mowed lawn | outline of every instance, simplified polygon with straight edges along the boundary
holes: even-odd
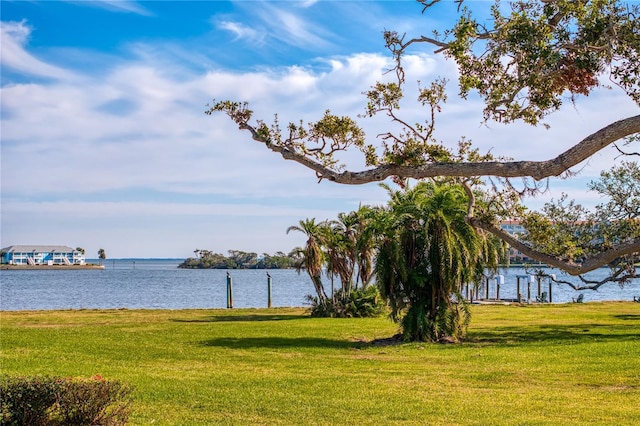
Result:
[[[308,317],[303,309],[213,310],[98,310],[18,312],[0,312],[0,357],[2,374],[21,375],[94,376],[127,382],[135,386],[132,424],[181,425],[237,424],[288,425],[322,424],[349,425],[424,424],[435,425],[633,425],[640,424],[640,304],[629,302],[526,306],[473,306],[473,317],[467,341],[459,345],[415,344],[378,345],[371,342],[393,336],[398,327],[387,319],[318,319]]]

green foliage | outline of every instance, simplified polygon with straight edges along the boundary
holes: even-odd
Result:
[[[350,146],[363,147],[365,138],[364,133],[353,119],[347,116],[340,117],[332,115],[328,109],[319,121],[309,124],[309,132],[304,134],[308,139],[308,143],[302,144],[298,147],[302,152],[306,152],[316,156],[324,166],[337,170],[344,168],[334,157],[333,154]]]
[[[431,162],[445,162],[454,161],[454,154],[448,149],[434,139],[433,134],[435,122],[435,113],[440,110],[440,105],[446,101],[446,94],[445,90],[446,80],[440,79],[433,82],[427,87],[420,87],[417,99],[422,106],[427,106],[431,112],[429,119],[411,126],[399,119],[397,115],[403,95],[402,84],[396,82],[388,83],[377,83],[366,94],[368,102],[365,114],[368,118],[380,113],[385,114],[403,126],[403,131],[399,136],[389,132],[381,134],[382,143],[381,152],[378,154],[372,145],[363,145],[359,148],[364,153],[367,165],[390,164],[400,164],[415,167],[423,166]]]
[[[262,258],[258,260],[256,267],[258,269],[287,269],[295,267],[295,260],[292,255],[288,255],[283,252],[277,252],[272,255],[264,253]]]
[[[307,298],[311,305],[310,312],[312,317],[358,318],[373,317],[378,317],[383,315],[387,310],[386,304],[384,300],[381,296],[376,286],[370,286],[364,289],[352,290],[348,295],[341,292],[336,293],[333,298],[325,306],[319,303],[317,297],[309,296]]]
[[[536,125],[547,113],[557,110],[562,104],[564,94],[587,95],[599,85],[598,76],[608,74],[609,79],[622,88],[631,98],[640,104],[639,69],[640,49],[640,26],[636,18],[639,10],[638,6],[614,0],[579,2],[568,0],[549,1],[513,1],[506,7],[497,2],[492,8],[491,26],[476,21],[469,8],[463,7],[456,25],[435,40],[427,40],[439,46],[458,64],[460,73],[459,83],[461,96],[465,97],[474,89],[485,99],[485,118],[508,122],[518,120]],[[404,47],[394,52],[398,57],[404,53]]]
[[[48,420],[48,415],[47,411],[56,401],[56,394],[59,387],[59,383],[57,379],[46,378],[42,377],[17,377],[1,376],[0,381],[1,417],[2,425],[46,425]]]
[[[286,233],[294,230],[308,235],[306,245],[295,250],[297,258],[296,265],[298,272],[304,269],[312,281],[316,290],[316,296],[308,297],[317,316],[348,316],[353,314],[348,307],[352,292],[358,289],[358,284],[364,291],[368,288],[373,276],[373,260],[375,253],[378,235],[378,223],[379,209],[362,205],[358,210],[348,213],[339,213],[337,220],[327,220],[317,223],[314,218],[299,221],[299,226],[290,226]],[[339,279],[340,287],[332,299],[328,297],[322,279],[323,272],[331,281],[331,294],[334,294],[335,278]],[[354,311],[360,311],[359,307]]]
[[[274,123],[270,127],[260,120],[255,130],[248,123],[253,114],[247,102],[215,101],[213,106],[208,105],[209,109],[204,113],[211,115],[216,112],[222,112],[226,114],[242,129],[252,129],[254,139],[263,143],[274,150],[281,147],[294,154],[309,156],[325,167],[335,170],[341,170],[344,166],[334,157],[334,153],[354,147],[365,150],[365,133],[352,118],[347,116],[338,116],[331,114],[330,110],[326,110],[324,116],[316,122],[308,123],[306,129],[302,121],[298,124],[289,122],[284,133],[276,116]]]
[[[323,264],[325,259],[325,254],[322,250],[321,232],[321,226],[315,223],[315,218],[299,221],[299,226],[292,226],[288,228],[286,232],[296,231],[304,233],[307,237],[306,247],[294,249],[297,255],[296,268],[299,273],[303,268],[307,272],[315,288],[318,303],[324,306],[327,306],[327,297],[321,277]]]
[[[460,295],[461,285],[479,280],[478,272],[486,267],[497,267],[501,247],[488,241],[488,237],[476,231],[466,220],[467,196],[461,186],[449,183],[419,182],[415,187],[400,191],[389,190],[391,196],[376,262],[377,283],[383,296],[390,303],[392,319],[400,322],[404,339],[410,341],[438,341],[442,339],[458,340],[464,336],[469,319],[468,311]]]
[[[212,252],[208,250],[198,249],[194,251],[198,257],[196,258],[188,258],[181,262],[178,268],[191,269],[282,269],[293,268],[295,265],[295,258],[282,252],[271,255],[264,253],[262,258],[258,258],[256,253],[237,250],[228,250],[229,256],[225,256],[221,254]]]
[[[132,388],[117,381],[106,381],[96,375],[90,380],[44,377],[22,377],[2,376],[0,380],[1,392],[1,414],[2,424],[11,425],[49,426],[96,425],[123,425],[127,423],[130,412],[131,396]]]
[[[58,393],[57,405],[54,409],[51,416],[54,420],[54,424],[67,425],[85,425],[89,424],[102,425],[119,425],[126,424],[130,413],[130,398],[131,388],[116,381],[94,380],[88,381],[66,380],[61,382],[61,388]]]
[[[636,162],[624,162],[608,171],[602,171],[599,179],[590,182],[589,187],[609,201],[600,204],[592,211],[588,211],[573,201],[568,201],[565,194],[559,199],[546,203],[540,212],[530,212],[524,216],[522,223],[528,234],[520,237],[535,249],[578,263],[583,257],[592,255],[611,249],[617,245],[640,237],[640,221],[638,217],[640,213],[640,168]],[[636,276],[636,265],[640,260],[640,253],[632,253],[618,257],[607,265],[612,268],[611,281],[622,283]]]
[[[614,167],[610,170],[601,172],[600,179],[590,182],[589,189],[597,192],[604,198],[609,200],[605,203],[598,205],[597,209],[600,220],[605,219],[616,221],[623,221],[632,220],[640,217],[640,167],[637,162],[624,161],[618,166]],[[636,136],[640,138],[640,134]]]
[[[587,211],[580,205],[572,201],[567,201],[567,196],[563,195],[559,201],[546,203],[541,212],[532,212],[524,216],[522,223],[527,232],[523,239],[531,243],[533,247],[544,252],[570,260],[576,260],[585,254],[593,238],[588,232],[595,229],[594,223],[589,220]]]
[[[429,315],[430,306],[423,304],[423,301],[419,301],[415,304],[410,305],[405,314],[400,321],[402,329],[402,334],[405,341],[431,341],[456,342],[466,335],[468,326],[471,319],[471,314],[469,308],[469,304],[462,300],[458,304],[452,303],[444,309],[437,309],[435,316]]]

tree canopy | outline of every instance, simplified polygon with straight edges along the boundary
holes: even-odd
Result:
[[[404,340],[416,341],[437,341],[445,337],[457,340],[464,336],[470,316],[467,306],[461,294],[462,285],[470,283],[480,284],[485,267],[496,270],[504,251],[500,244],[495,244],[490,234],[476,231],[466,220],[467,195],[461,185],[453,185],[434,182],[419,182],[415,187],[400,191],[388,189],[390,196],[389,206],[381,216],[382,230],[376,264],[377,283],[383,297],[389,301],[392,318],[401,321]]]
[[[195,258],[190,257],[185,260],[177,267],[187,269],[284,269],[294,267],[295,260],[292,254],[286,254],[282,252],[277,252],[272,255],[264,252],[260,258],[256,252],[245,252],[241,250],[229,250],[227,256],[204,249],[194,249]]]
[[[511,160],[480,152],[462,135],[454,144],[435,139],[436,116],[446,102],[445,79],[439,79],[419,88],[416,99],[427,110],[425,122],[413,124],[404,120],[399,106],[405,95],[404,57],[410,51],[427,47],[455,62],[459,72],[459,95],[465,99],[474,91],[484,100],[484,119],[508,124],[519,121],[532,125],[544,125],[545,117],[561,108],[564,102],[591,93],[596,87],[607,85],[627,95],[640,106],[640,43],[639,4],[615,0],[542,0],[495,3],[490,9],[490,20],[477,20],[471,7],[461,0],[449,6],[457,8],[457,20],[443,33],[410,36],[392,31],[384,31],[384,41],[394,60],[391,81],[376,83],[365,95],[368,102],[360,119],[385,117],[403,130],[384,133],[373,139],[367,137],[357,118],[333,115],[328,109],[318,121],[306,124],[291,122],[283,128],[277,120],[271,124],[255,118],[247,102],[215,101],[206,113],[222,112],[267,148],[314,171],[318,178],[345,184],[361,184],[390,178],[401,184],[406,179],[446,178],[465,187],[468,195],[467,221],[473,226],[490,232],[532,257],[576,275],[606,265],[613,267],[612,280],[620,282],[635,276],[635,265],[640,253],[640,230],[638,226],[637,197],[613,193],[607,183],[627,181],[638,187],[637,164],[630,162],[612,171],[592,188],[613,201],[602,204],[592,216],[586,217],[576,205],[560,199],[536,214],[529,212],[521,205],[522,197],[541,191],[547,177],[572,175],[571,169],[606,147],[615,146],[622,155],[635,156],[640,138],[640,115],[622,117],[578,141],[572,147],[553,158],[542,161]],[[518,217],[526,222],[529,233],[517,239],[501,230],[496,224],[505,217]],[[350,170],[339,159],[340,151],[361,151],[366,165],[365,170]],[[551,232],[575,241],[554,248],[541,237]],[[439,0],[417,0],[426,15]],[[518,190],[511,182],[511,178],[525,178],[525,187]],[[477,203],[477,188],[489,181],[481,202]],[[484,3],[474,3],[472,7],[486,7]],[[629,213],[620,217],[621,210]]]

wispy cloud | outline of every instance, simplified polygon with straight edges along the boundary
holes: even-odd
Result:
[[[299,3],[300,5],[300,7],[306,8],[310,7],[314,5],[319,1],[317,0],[304,0]]]
[[[152,14],[148,9],[144,7],[136,1],[128,0],[65,0],[71,3],[75,3],[87,6],[100,8],[116,12],[133,13],[146,16],[151,16]]]
[[[70,79],[76,77],[74,73],[64,69],[47,63],[40,60],[25,50],[25,46],[28,42],[32,29],[25,20],[18,22],[0,22],[0,54],[2,66],[20,72],[34,76],[58,79]]]
[[[243,12],[233,19],[225,19],[226,30],[231,31],[238,36],[257,36],[251,32],[259,28],[261,34],[260,39],[270,43],[288,45],[315,51],[328,48],[332,45],[330,40],[335,37],[331,31],[306,17],[308,13],[313,13],[310,9],[311,4],[305,5],[299,2],[297,8],[290,7],[291,3],[286,3],[286,7],[279,7],[269,2],[237,2],[236,6]]]
[[[106,247],[111,256],[186,256],[197,246],[224,252],[231,248],[271,252],[288,249],[297,244],[297,236],[285,235],[284,230],[304,217],[333,218],[338,212],[353,210],[361,203],[383,203],[387,194],[376,185],[344,186],[318,181],[312,172],[265,149],[222,115],[206,116],[203,112],[211,98],[250,101],[255,117],[269,122],[277,112],[281,123],[317,120],[327,108],[336,114],[354,116],[362,112],[366,102],[362,94],[390,68],[389,55],[356,51],[342,56],[328,55],[296,65],[253,68],[251,72],[216,68],[202,51],[173,41],[150,44],[134,40],[116,61],[101,60],[100,73],[73,71],[51,64],[30,53],[28,41],[32,30],[25,21],[2,23],[2,67],[46,78],[27,84],[13,84],[2,87],[2,244],[33,242],[76,244],[95,252],[86,239]],[[438,118],[437,137],[452,147],[462,135],[470,137],[481,150],[522,160],[551,158],[603,125],[635,112],[637,107],[626,98],[597,91],[588,99],[600,108],[583,107],[582,100],[550,118],[551,130],[515,125],[480,126],[482,115],[479,100],[459,101],[454,83],[448,88],[452,95]],[[219,22],[238,37],[248,40],[261,34],[257,27],[271,30],[269,37],[305,45],[332,41],[332,34],[309,23],[301,12],[283,11],[268,3],[250,3],[261,17],[254,26],[227,17]],[[407,96],[400,110],[408,123],[422,122],[427,115],[413,98],[418,79],[424,84],[437,75],[455,78],[455,67],[441,57],[415,54],[406,57]],[[591,159],[582,173],[587,179],[611,164],[614,153],[602,152]],[[376,135],[393,129],[386,118],[361,121],[372,143]],[[559,189],[569,193],[574,181],[552,182]],[[358,169],[362,160],[354,154],[348,157]],[[582,190],[573,193],[592,202]],[[82,50],[89,61],[93,53]],[[184,64],[205,63],[200,68]]]
[[[280,9],[271,5],[263,10],[261,14],[263,21],[269,24],[272,32],[279,40],[285,43],[299,47],[304,47],[312,49],[319,48],[325,48],[332,44],[326,39],[330,34],[327,30],[315,25],[302,17],[291,12],[290,9]]]
[[[255,29],[241,23],[227,20],[220,20],[222,21],[216,22],[216,26],[221,29],[231,32],[235,35],[236,40],[240,39],[255,43],[259,45],[263,44],[265,36],[265,34],[256,30]]]

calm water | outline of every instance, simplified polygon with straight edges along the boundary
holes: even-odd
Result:
[[[176,269],[181,260],[155,259],[121,259],[105,261],[106,270],[0,271],[0,310],[100,309],[122,308],[169,309],[202,308],[226,308],[226,270],[196,270]],[[272,302],[274,307],[306,306],[305,296],[314,293],[313,285],[305,274],[298,275],[294,270],[269,270],[272,280]],[[267,307],[267,279],[265,270],[230,270],[233,279],[234,308]],[[640,280],[636,280],[622,288],[615,284],[607,284],[596,291],[575,291],[567,286],[554,284],[552,288],[553,302],[569,302],[580,294],[584,294],[584,301],[609,300],[632,300],[634,296],[640,297]],[[500,290],[500,298],[516,298],[516,275],[525,273],[522,269],[512,268],[501,271],[505,281]],[[589,277],[594,278],[606,275],[607,269],[593,272]],[[496,290],[495,281],[489,287],[490,297],[494,298]],[[532,299],[537,295],[537,282],[531,285]],[[521,292],[526,298],[527,284],[522,280]],[[543,280],[542,291],[548,292],[548,283]],[[331,286],[326,283],[327,292]]]

